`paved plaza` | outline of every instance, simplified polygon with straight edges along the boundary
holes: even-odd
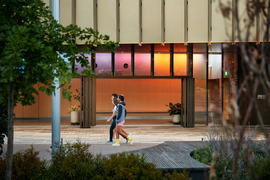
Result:
[[[127,144],[120,136],[120,147],[112,147],[111,144],[106,144],[106,142],[109,137],[109,125],[101,125],[88,128],[81,128],[78,126],[65,125],[61,127],[61,137],[64,143],[68,142],[73,143],[79,140],[80,142],[91,144],[89,151],[95,154],[100,153],[104,155],[119,153],[125,151],[132,151],[156,146],[168,141],[182,142],[183,141],[195,142],[207,140],[207,135],[210,127],[202,124],[196,124],[194,128],[184,128],[179,125],[168,124],[166,125],[125,125],[124,127],[127,132],[132,134],[134,145]],[[52,138],[51,126],[14,126],[14,152],[26,149],[33,145],[36,150],[40,152],[40,158],[50,159],[51,155],[48,150],[51,145],[51,136]],[[262,133],[259,128],[256,132],[256,138],[259,139],[264,138]],[[267,127],[268,134],[270,131],[270,127]],[[219,124],[218,128],[222,131],[222,128]],[[251,126],[250,129],[254,129],[254,126]],[[4,145],[4,150],[6,150],[6,145]],[[5,139],[5,143],[7,143],[7,139]]]

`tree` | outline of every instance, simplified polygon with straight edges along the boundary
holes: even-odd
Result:
[[[81,72],[90,77],[93,73],[87,58],[83,54],[95,53],[94,48],[98,46],[101,49],[106,48],[113,52],[118,44],[109,40],[109,36],[105,35],[101,35],[96,31],[91,28],[82,29],[76,26],[72,25],[65,27],[57,23],[48,7],[40,0],[0,0],[0,78],[0,103],[6,103],[8,93],[8,137],[7,164],[6,179],[11,179],[12,175],[13,136],[13,105],[19,103],[23,105],[30,105],[35,103],[35,99],[34,95],[39,93],[33,86],[38,83],[45,85],[39,88],[40,91],[45,91],[47,95],[51,95],[56,88],[63,87],[63,94],[64,98],[71,99],[71,92],[69,91],[71,79],[79,76],[74,68],[70,68],[77,62],[87,69]],[[80,49],[75,39],[85,40],[84,46]],[[60,87],[56,87],[53,83],[55,77],[59,78]],[[65,62],[64,58],[66,58],[70,61]]]
[[[225,19],[230,19],[235,20],[236,38],[239,42],[235,44],[238,48],[238,52],[241,57],[240,64],[242,71],[241,71],[243,79],[240,82],[238,91],[234,81],[230,75],[234,72],[229,72],[230,83],[234,96],[229,97],[231,103],[228,108],[228,112],[235,121],[235,126],[228,125],[222,113],[222,123],[226,130],[239,135],[238,138],[237,147],[234,153],[234,160],[233,169],[234,179],[237,179],[237,166],[240,148],[243,143],[245,143],[244,135],[248,121],[251,117],[252,111],[256,113],[256,117],[264,134],[269,149],[269,135],[265,129],[263,120],[257,100],[257,93],[260,87],[264,94],[267,102],[268,109],[270,106],[269,92],[270,88],[270,49],[269,38],[270,16],[270,3],[266,0],[250,0],[240,4],[239,0],[234,0],[234,7],[229,1],[225,2],[221,0],[217,0],[221,12]],[[255,26],[259,16],[261,19],[260,30],[264,30],[264,32],[260,31],[261,35],[263,38],[263,42],[251,43],[251,29],[255,27]],[[247,103],[247,109],[241,114],[239,110],[239,102],[241,99],[245,99]],[[240,6],[245,6],[247,15],[244,19],[242,14],[240,14]],[[240,114],[241,118],[241,127],[240,124]],[[226,47],[224,47],[224,48],[226,52]]]

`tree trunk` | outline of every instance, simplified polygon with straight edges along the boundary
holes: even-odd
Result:
[[[13,151],[13,132],[14,134],[13,127],[13,113],[14,95],[14,82],[11,82],[9,85],[9,91],[8,108],[8,141],[7,152],[6,171],[6,175],[5,179],[7,180],[11,180],[12,178],[12,169]]]

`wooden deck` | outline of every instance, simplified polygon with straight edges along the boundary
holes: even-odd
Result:
[[[185,169],[190,172],[189,176],[193,179],[209,179],[206,177],[208,177],[207,173],[210,167],[210,166],[204,164],[194,159],[190,156],[191,152],[198,148],[203,146],[205,142],[200,142],[172,141],[167,141],[162,144],[153,147],[127,152],[129,153],[134,152],[132,153],[142,155],[144,154],[146,158],[146,162],[153,163],[157,166],[155,167],[164,171],[162,172],[169,171],[167,172],[177,171],[181,171]]]

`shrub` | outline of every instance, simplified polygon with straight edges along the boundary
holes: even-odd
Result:
[[[270,159],[269,157],[267,158],[262,158],[258,159],[257,163],[255,167],[256,172],[258,176],[258,179],[263,180],[269,180],[270,178]]]
[[[94,156],[89,152],[87,151],[90,145],[79,142],[77,142],[73,144],[60,145],[54,154],[49,167],[46,173],[42,179],[66,179],[82,179],[80,180],[89,179],[99,180],[102,179],[113,179],[117,180],[126,179],[134,180],[145,179],[153,179],[157,180],[168,179],[168,177],[171,179],[179,179],[180,176],[184,180],[185,180],[188,175],[188,172],[182,173],[177,173],[175,172],[171,175],[167,173],[164,178],[162,175],[162,170],[156,169],[154,164],[146,162],[144,155],[142,156],[131,153],[130,154],[125,152],[117,155],[117,154],[112,155],[108,158],[105,157],[101,158],[101,155]]]
[[[14,154],[13,156],[13,160],[12,167],[13,165],[12,175],[12,179],[20,180],[39,179],[40,179],[44,172],[45,172],[46,166],[46,162],[41,160],[38,156],[39,152],[35,151],[32,145],[31,148],[24,151],[20,151]],[[5,177],[6,163],[6,156],[2,157],[4,158],[0,158],[0,177]]]
[[[123,180],[127,179],[132,180],[146,180],[150,179],[159,180],[188,180],[188,172],[183,170],[183,173],[173,172],[172,174],[166,173],[163,178],[161,169],[156,169],[155,165],[147,162],[144,155],[140,156],[133,153],[125,153],[111,155],[109,159],[100,155],[94,156],[88,151],[90,145],[79,142],[72,144],[68,143],[65,145],[60,145],[53,154],[53,158],[48,164],[37,156],[39,153],[34,150],[33,146],[29,149],[17,152],[13,157],[13,172],[12,179],[21,180],[35,179],[54,180],[54,179],[61,180],[77,179],[84,180],[88,179],[99,180],[108,179]],[[4,156],[0,158],[0,179],[5,177],[6,157]]]
[[[192,179],[188,177],[189,173],[189,172],[184,169],[182,173],[177,172],[175,171],[171,174],[167,172],[164,177],[163,179],[170,180],[190,180]]]
[[[208,136],[207,134],[208,140],[205,146],[194,151],[194,158],[199,161],[208,165],[210,165],[213,160],[215,164],[215,168],[217,179],[233,179],[233,164],[235,156],[235,152],[237,147],[238,139],[239,138],[237,133],[227,132],[220,133],[217,129],[216,125],[215,128],[209,131]],[[263,157],[268,159],[269,155],[265,151],[267,148],[266,144],[256,142],[251,139],[254,139],[256,127],[255,129],[246,134],[240,148],[238,159],[237,169],[238,179],[251,179],[257,175],[254,171],[254,167],[257,163],[259,159]],[[214,154],[214,160],[212,157]]]
[[[98,155],[95,159],[92,154],[87,151],[90,145],[79,142],[72,144],[68,143],[64,145],[57,146],[56,152],[52,154],[53,158],[52,159],[49,167],[44,178],[47,179],[90,179],[100,172],[101,161],[102,161],[100,157]]]
[[[103,166],[104,164],[104,173],[102,174],[102,178],[123,179],[156,179],[160,178],[162,173],[161,170],[156,169],[154,164],[146,162],[145,159],[145,155],[141,156],[133,154],[134,153],[128,154],[124,152],[118,155],[111,155],[109,159],[104,159]]]

